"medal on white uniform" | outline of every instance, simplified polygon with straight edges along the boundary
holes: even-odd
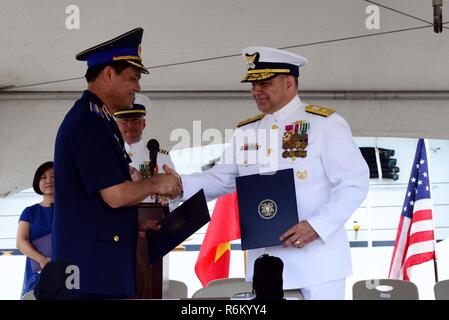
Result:
[[[281,154],[283,158],[290,158],[294,159],[298,157],[303,158],[307,157],[307,150],[305,150],[308,145],[308,131],[310,128],[310,123],[302,120],[300,120],[285,126],[285,130],[283,136],[282,147],[285,151]]]

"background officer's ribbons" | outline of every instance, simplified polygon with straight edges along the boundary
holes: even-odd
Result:
[[[292,226],[298,223],[298,218],[296,196],[293,169],[285,169],[272,174],[260,174],[238,177],[236,179],[240,224],[242,250],[274,246],[278,246],[282,244],[278,237]]]
[[[142,176],[146,178],[151,177],[150,166],[151,161],[144,161],[143,163],[139,164],[139,170]],[[154,170],[154,174],[158,174],[159,170],[157,169],[159,168],[157,164],[156,165]]]

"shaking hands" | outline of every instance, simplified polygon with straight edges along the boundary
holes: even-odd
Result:
[[[167,204],[169,200],[173,199],[182,194],[182,182],[180,177],[178,173],[173,169],[166,165],[164,165],[163,168],[166,174],[161,174],[151,177],[152,181],[156,183],[157,195],[159,202],[163,204]]]

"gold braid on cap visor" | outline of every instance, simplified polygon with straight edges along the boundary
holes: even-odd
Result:
[[[261,69],[257,70],[248,70],[243,80],[244,81],[258,81],[267,79],[273,77],[274,75],[281,74],[288,74],[290,73],[290,69]]]
[[[113,59],[114,61],[121,60],[129,60],[127,59],[142,61],[142,58],[139,56],[132,56],[128,55],[130,56],[114,56]]]

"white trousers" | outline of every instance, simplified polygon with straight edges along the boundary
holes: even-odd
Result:
[[[342,278],[312,286],[303,288],[301,290],[305,300],[345,300],[345,288],[346,278]]]

